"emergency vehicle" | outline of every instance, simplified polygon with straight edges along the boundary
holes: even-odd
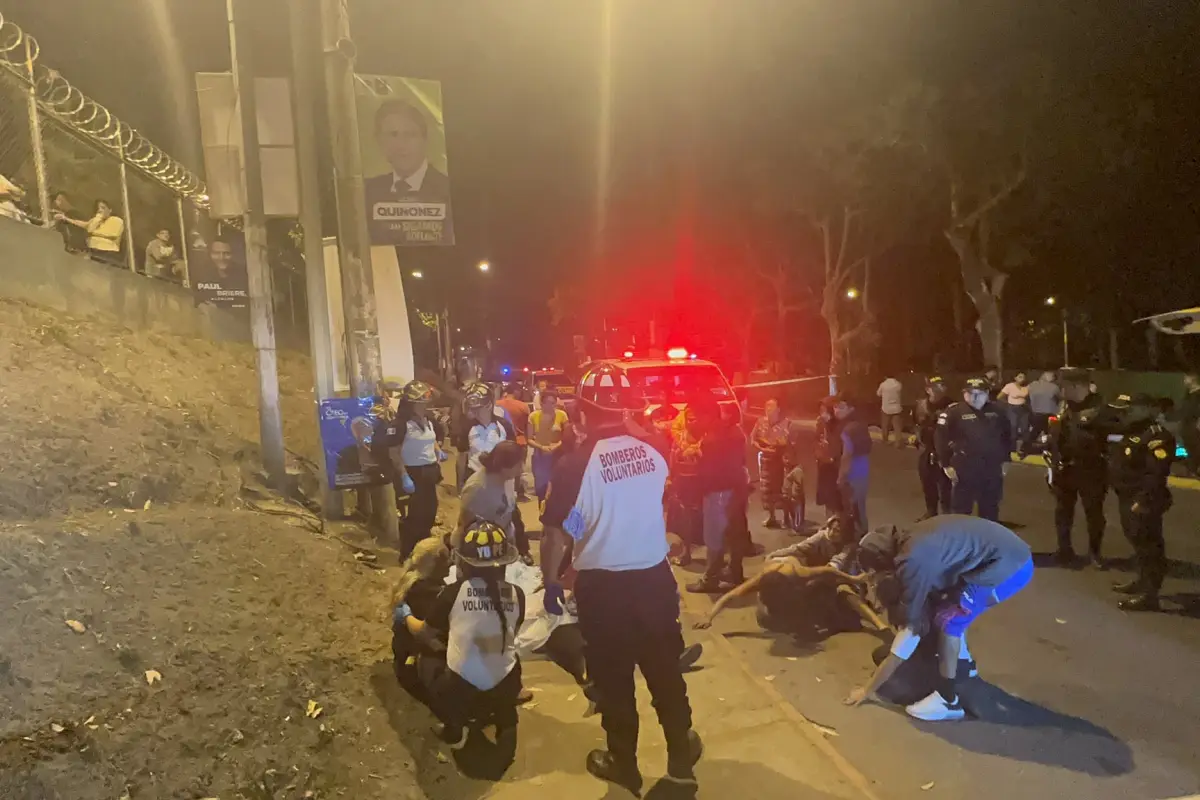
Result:
[[[622,358],[599,359],[584,366],[584,371],[598,363],[609,362],[619,365],[625,372],[633,385],[641,390],[647,405],[645,414],[648,421],[667,406],[681,412],[688,403],[703,397],[711,397],[717,401],[723,413],[740,423],[742,416],[741,406],[728,380],[717,364],[700,358],[685,348],[673,348],[666,351],[664,357],[639,357],[631,350],[625,350]]]

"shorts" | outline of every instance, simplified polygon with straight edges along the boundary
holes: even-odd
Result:
[[[936,624],[947,636],[961,637],[975,620],[987,610],[1010,598],[1025,588],[1031,581],[1034,571],[1033,561],[1031,557],[1014,575],[1002,582],[989,592],[986,588],[973,585],[969,585],[963,592],[957,605],[957,613],[954,612],[955,607],[939,610],[935,615]]]

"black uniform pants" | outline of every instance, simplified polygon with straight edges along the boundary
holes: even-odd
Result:
[[[419,541],[429,536],[437,519],[438,505],[437,487],[441,477],[440,464],[408,466],[406,470],[413,483],[414,489],[408,499],[407,512],[401,523],[401,558],[407,558]],[[400,482],[396,480],[396,490],[398,495],[402,494]]]
[[[1128,496],[1118,496],[1122,530],[1134,549],[1139,583],[1143,591],[1155,594],[1160,590],[1168,568],[1163,529],[1163,517],[1166,510],[1161,505],[1153,504],[1136,512],[1132,508],[1135,498]]]
[[[1003,492],[1003,474],[1000,464],[993,467],[972,465],[967,467],[957,469],[957,480],[952,487],[952,509],[954,513],[970,515],[978,508],[978,516],[993,521],[999,521],[999,508]]]
[[[678,587],[666,561],[650,569],[622,571],[584,570],[577,575],[575,591],[580,628],[584,639],[588,675],[596,687],[609,752],[627,764],[635,764],[639,725],[635,694],[634,667],[641,669],[665,735],[669,760],[686,760],[689,750],[688,735],[692,722],[687,687],[678,662],[684,648],[680,619]]]
[[[433,711],[446,726],[455,730],[474,724],[482,727],[494,722],[498,730],[515,729],[518,723],[517,701],[522,687],[521,667],[519,662],[496,686],[487,690],[480,690],[448,668],[436,679],[430,691]]]
[[[952,508],[952,485],[948,477],[937,461],[935,455],[922,449],[918,456],[918,472],[925,500],[927,514],[933,516],[939,513],[950,513]]]
[[[1104,501],[1107,490],[1107,480],[1103,465],[1091,468],[1074,466],[1065,467],[1055,472],[1053,487],[1056,502],[1055,517],[1059,552],[1073,552],[1072,531],[1077,501],[1082,503],[1087,524],[1089,553],[1096,554],[1100,553],[1105,528]]]

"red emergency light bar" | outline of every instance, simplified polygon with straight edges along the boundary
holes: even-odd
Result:
[[[687,359],[692,356],[686,348],[672,348],[667,351],[667,355],[669,359],[678,360]]]

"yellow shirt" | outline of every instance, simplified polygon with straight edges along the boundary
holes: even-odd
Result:
[[[554,418],[547,431],[542,428],[543,413],[540,409],[533,412],[529,418],[529,427],[533,440],[544,446],[559,443],[562,439],[562,434],[569,420],[568,416],[565,410],[557,408],[554,413]]]
[[[88,235],[87,244],[89,249],[111,252],[119,252],[125,226],[122,218],[111,215],[106,218],[92,217],[87,226]]]

